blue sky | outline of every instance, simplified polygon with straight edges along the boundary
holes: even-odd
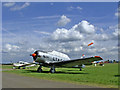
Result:
[[[3,42],[2,40],[3,46],[2,53],[5,57],[4,59],[3,57],[3,62],[8,62],[12,61],[15,62],[21,60],[23,60],[32,61],[32,60],[29,56],[30,53],[34,53],[32,52],[37,49],[50,50],[54,50],[62,52],[67,54],[72,58],[80,58],[83,53],[83,51],[86,56],[90,56],[99,55],[105,59],[118,59],[117,56],[118,41],[117,36],[118,31],[117,29],[118,21],[117,23],[118,18],[117,11],[118,7],[118,3],[116,2],[91,2],[87,3],[81,2],[68,2],[64,3],[60,2],[48,2],[21,2],[23,3],[13,2],[9,3],[5,2],[7,3],[2,3],[2,24],[3,24],[2,28]],[[88,47],[86,46],[90,42],[94,42],[93,46]],[[6,57],[6,53],[8,54]]]

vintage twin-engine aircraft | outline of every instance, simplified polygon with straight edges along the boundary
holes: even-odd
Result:
[[[89,64],[94,61],[102,60],[103,59],[99,56],[92,57],[84,58],[79,59],[71,60],[70,59],[66,54],[60,52],[54,51],[46,51],[48,52],[44,51],[36,50],[38,51],[36,51],[32,54],[29,55],[32,56],[35,62],[38,62],[40,66],[39,67],[37,70],[38,72],[42,72],[42,66],[48,67],[52,68],[50,70],[51,73],[55,73],[55,67],[70,67],[68,68],[78,65],[80,69],[80,71],[83,64],[86,65],[84,64]]]

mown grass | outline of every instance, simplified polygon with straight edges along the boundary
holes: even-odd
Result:
[[[105,64],[105,66],[96,66],[98,67],[91,66],[87,66],[87,67],[82,70],[84,71],[79,71],[79,69],[77,68],[56,68],[56,70],[57,72],[53,74],[49,73],[49,68],[43,67],[44,72],[42,73],[40,73],[36,72],[38,66],[34,67],[35,68],[30,68],[18,70],[19,69],[14,70],[4,71],[5,72],[14,73],[26,76],[38,78],[43,79],[59,81],[71,83],[81,84],[94,86],[99,87],[114,88],[118,88],[118,79],[120,76],[119,74],[118,76],[118,64]],[[9,66],[10,67],[6,66],[5,66],[3,68],[7,67],[8,68],[12,68]]]
[[[12,69],[14,67],[11,65],[2,65],[0,68],[7,69]]]

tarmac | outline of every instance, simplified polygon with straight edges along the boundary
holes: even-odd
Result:
[[[98,87],[83,85],[74,84],[62,82],[57,81],[45,80],[32,77],[30,77],[14,74],[12,73],[2,72],[2,88],[96,88]]]

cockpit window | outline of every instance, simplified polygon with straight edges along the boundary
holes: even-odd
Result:
[[[48,51],[38,50],[36,51],[40,52],[47,53],[52,51]]]
[[[37,50],[37,52],[40,52],[47,53],[47,51]]]
[[[20,64],[23,64],[21,61]]]

